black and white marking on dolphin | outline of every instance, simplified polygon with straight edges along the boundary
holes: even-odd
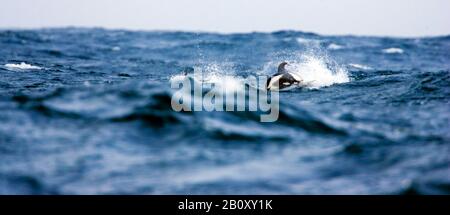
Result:
[[[277,73],[273,75],[274,76],[268,78],[266,85],[267,90],[279,90],[283,89],[300,84],[300,82],[302,82],[301,78],[297,77],[288,71],[287,71],[285,67],[289,64],[287,62],[282,62],[278,67],[278,69]]]

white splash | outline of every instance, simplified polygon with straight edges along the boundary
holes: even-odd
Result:
[[[303,80],[303,85],[300,86],[311,89],[315,89],[341,83],[345,83],[350,81],[347,70],[333,62],[324,56],[306,55],[307,56],[302,56],[290,61],[287,68],[295,77]],[[245,85],[242,83],[252,83],[245,78],[235,75],[235,72],[231,71],[226,67],[215,64],[211,64],[193,69],[197,72],[187,75],[175,75],[170,78],[170,82],[176,81],[179,82],[189,76],[189,77],[193,78],[196,84],[213,84],[217,87],[224,89],[228,92],[243,92]],[[269,62],[264,68],[262,72],[255,71],[255,75],[260,75],[264,74],[271,75],[275,73],[271,67],[279,62]]]
[[[214,86],[225,90],[225,92],[230,92],[243,91],[245,86],[244,83],[245,79],[241,77],[234,75],[234,73],[225,67],[217,64],[212,63],[205,66],[199,67],[195,67],[194,70],[195,72],[191,75],[190,73],[188,76],[191,76],[197,84],[214,84]],[[170,82],[183,80],[188,77],[185,75],[175,75],[170,78]]]
[[[4,66],[11,69],[15,69],[28,70],[40,70],[43,68],[41,67],[28,64],[24,63],[26,62],[22,62],[19,64],[5,64]]]
[[[290,69],[288,68],[295,76],[297,76],[303,80],[303,87],[314,89],[329,86],[334,84],[345,83],[350,81],[347,71],[339,66],[336,65],[334,66],[327,65],[327,59],[323,57],[309,56],[303,56],[302,61],[298,62],[290,63]]]
[[[232,92],[239,91],[243,90],[244,85],[243,84],[244,79],[235,76],[219,74],[210,74],[212,75],[207,75],[207,79],[204,79],[203,83],[210,83]]]
[[[404,53],[404,50],[399,48],[386,48],[388,49],[383,49],[382,51],[383,53],[392,54],[400,54]]]
[[[170,77],[169,82],[182,82],[182,80],[183,80],[188,76],[183,74],[177,74],[179,75],[174,75]]]

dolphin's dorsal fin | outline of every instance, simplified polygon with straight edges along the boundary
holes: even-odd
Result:
[[[289,63],[285,62],[281,62],[283,63],[279,64],[277,73],[280,74],[282,74],[287,73],[287,69],[286,71],[285,66]]]

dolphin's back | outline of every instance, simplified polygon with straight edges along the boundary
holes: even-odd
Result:
[[[299,79],[295,78],[292,74],[287,71],[285,67],[287,64],[285,61],[278,66],[278,70],[277,73],[268,79],[266,85],[267,89],[281,89],[289,87],[293,85],[296,85],[300,83],[302,79]]]

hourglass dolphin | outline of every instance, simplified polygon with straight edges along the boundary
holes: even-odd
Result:
[[[285,68],[288,63],[286,62],[281,62],[283,63],[279,64],[277,73],[268,78],[266,85],[267,90],[280,90],[299,85],[302,81],[302,79],[296,75],[290,72]]]

